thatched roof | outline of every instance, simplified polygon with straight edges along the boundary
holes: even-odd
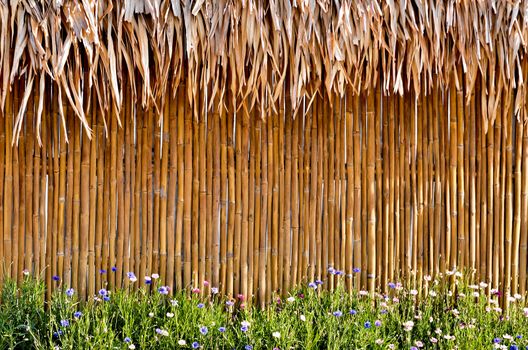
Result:
[[[215,101],[225,101],[228,88],[239,105],[242,100],[248,108],[258,105],[267,108],[288,92],[295,110],[304,97],[311,98],[316,91],[344,93],[349,86],[356,92],[371,87],[379,80],[384,92],[402,94],[409,90],[419,93],[428,90],[434,82],[447,88],[453,79],[458,89],[463,83],[468,94],[472,92],[479,72],[488,98],[484,117],[493,115],[500,91],[516,91],[516,112],[524,95],[524,89],[515,89],[523,83],[527,69],[521,64],[528,43],[528,1],[514,0],[459,1],[451,0],[373,1],[347,0],[272,0],[268,1],[234,0],[209,1],[205,0],[134,0],[112,1],[68,0],[41,1],[27,0],[0,1],[0,70],[2,86],[1,101],[5,105],[7,89],[19,78],[27,85],[25,98],[36,85],[41,93],[50,85],[61,99],[67,99],[78,116],[85,122],[85,109],[90,91],[95,90],[100,109],[121,111],[125,81],[142,106],[162,104],[166,95],[184,81],[190,101],[206,94],[211,109]],[[21,124],[26,104],[22,102],[16,125]],[[456,66],[461,66],[464,74],[454,75]]]

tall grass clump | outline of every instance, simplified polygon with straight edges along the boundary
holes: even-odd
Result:
[[[158,275],[147,276],[143,287],[133,288],[137,279],[133,273],[127,273],[131,287],[121,290],[102,289],[86,301],[78,300],[76,291],[62,284],[59,276],[54,277],[58,289],[46,303],[43,282],[27,275],[20,285],[7,280],[2,287],[0,309],[0,349],[178,349],[389,349],[525,349],[528,345],[528,312],[522,295],[504,296],[484,283],[470,284],[470,276],[454,271],[433,280],[426,275],[422,291],[408,288],[397,282],[389,282],[387,293],[371,294],[362,290],[346,291],[346,278],[340,271],[330,270],[330,274],[337,280],[337,288],[331,292],[326,289],[326,281],[319,280],[311,282],[286,296],[275,296],[265,309],[252,306],[243,294],[228,298],[219,295],[217,288],[206,282],[204,286],[191,288],[180,292],[173,292]],[[507,314],[499,307],[503,297],[508,297],[512,305]]]

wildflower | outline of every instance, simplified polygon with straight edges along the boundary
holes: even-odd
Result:
[[[82,312],[78,311],[77,310],[74,314],[75,319],[76,318],[80,318],[82,316]]]
[[[395,303],[399,303],[399,298],[395,297],[391,300]]]
[[[415,344],[418,348],[422,348],[424,345],[421,341],[417,340],[416,342],[415,340]]]
[[[484,282],[480,282],[479,284],[480,288],[485,289],[483,288],[487,288],[488,284]]]
[[[154,313],[152,312],[151,312],[147,315],[151,318],[154,317]]]
[[[389,282],[388,285],[389,288],[394,289],[396,288],[396,284],[392,282]]]
[[[238,294],[237,297],[240,301],[244,301],[245,300],[245,296],[242,294]]]
[[[168,287],[164,286],[162,286],[158,288],[158,292],[163,295],[167,295],[169,292],[169,291]]]
[[[476,290],[480,289],[479,288],[479,286],[477,285],[472,284],[472,285],[467,286],[471,289]]]
[[[131,343],[132,340],[130,339],[132,338],[126,337],[125,336],[124,342],[127,343]]]
[[[393,344],[389,344],[388,347],[388,349],[392,350],[395,349],[395,345]]]
[[[305,315],[300,315],[300,317],[301,321],[305,322],[306,320],[306,319]]]
[[[315,281],[315,284],[318,285],[322,285],[323,283],[323,281],[318,279],[318,280]]]
[[[503,337],[504,339],[509,340],[511,341],[513,338],[511,335],[507,334],[503,335]]]
[[[105,274],[107,271],[104,269],[100,269],[99,272],[101,274]]]
[[[183,346],[185,346],[186,345],[186,341],[182,339],[178,340],[178,345]]]
[[[278,339],[279,337],[280,339],[281,334],[280,336],[280,332],[276,332],[278,331],[272,333],[272,335],[273,337]]]
[[[72,288],[70,288],[65,291],[67,292],[65,292],[68,297],[72,297],[74,294],[74,289]]]
[[[424,278],[425,281],[431,281],[432,279],[433,278],[429,275],[425,275]]]
[[[379,345],[383,344],[383,340],[381,339],[376,339],[375,343],[378,345]]]
[[[431,343],[436,344],[438,341],[438,339],[434,337],[431,337],[430,340]]]
[[[415,346],[411,346],[410,349],[411,350],[417,350],[419,349]]]
[[[459,316],[460,312],[456,309],[453,309],[452,311],[453,315],[458,316]]]
[[[442,330],[438,328],[435,330],[435,332],[436,334],[441,335],[442,334]]]
[[[383,323],[379,320],[376,320],[374,324],[376,327],[380,327],[382,324]]]
[[[206,279],[205,281],[204,279],[203,284],[205,287],[209,286],[209,283]]]
[[[501,338],[495,337],[497,338],[494,338],[492,342],[495,344],[500,344],[501,342]]]
[[[205,326],[200,326],[200,332],[202,335],[206,335],[208,332],[208,328]]]
[[[136,282],[137,280],[137,278],[133,272],[129,272],[128,271],[127,276],[131,282]]]
[[[156,328],[156,333],[163,336],[167,336],[169,335],[168,331],[158,328]]]
[[[416,296],[418,293],[418,291],[414,289],[412,289],[411,291],[410,289],[410,294],[414,296]]]
[[[342,312],[339,310],[335,311],[334,310],[333,315],[336,317],[340,317],[342,316]]]
[[[248,331],[248,327],[246,326],[241,326],[241,331],[245,333],[246,332]]]
[[[368,296],[368,291],[362,290],[360,290],[359,293],[360,296]]]
[[[178,301],[174,299],[173,299],[170,301],[172,306],[178,306]]]
[[[337,276],[343,276],[344,274],[344,272],[339,270],[336,270],[334,274]]]
[[[403,323],[403,324],[405,331],[411,331],[414,326],[414,322],[412,321],[407,321]]]
[[[202,303],[200,303],[196,306],[201,309],[204,308],[205,305]]]
[[[128,347],[129,349],[134,350],[136,348],[134,344],[130,344]]]
[[[29,274],[29,270],[25,269],[22,271],[22,272],[24,276],[29,276],[30,272]]]
[[[295,298],[293,296],[289,296],[291,297],[287,298],[287,301],[290,302],[290,303],[295,301]]]
[[[116,272],[117,270],[117,269],[114,265],[111,269],[112,272]]]
[[[246,345],[245,348],[245,350],[251,350],[254,348],[250,345]]]
[[[151,275],[151,278],[154,279],[158,279],[160,277],[159,274],[154,273],[154,274]]]
[[[514,344],[512,344],[511,346],[510,344],[509,350],[518,350],[518,346]]]
[[[218,330],[220,333],[224,333],[226,330],[226,328],[222,326],[218,328]]]
[[[456,271],[458,272],[455,272],[455,277],[462,277],[462,273],[460,271]]]
[[[473,297],[478,298],[479,298],[480,295],[479,292],[474,292],[472,293]]]
[[[146,276],[144,277],[145,283],[145,284],[149,285],[153,282],[152,281],[150,276]]]
[[[211,294],[216,295],[214,294],[218,294],[219,291],[217,287],[212,287],[211,290]]]
[[[353,267],[353,272],[355,273],[359,273],[361,271],[360,268],[355,267],[354,269]]]
[[[165,315],[169,318],[173,318],[174,317],[174,313],[170,313],[170,312]]]
[[[311,288],[315,290],[317,289],[317,287],[316,283],[312,282],[311,281],[308,285],[310,289]]]
[[[330,274],[335,274],[336,270],[332,267],[330,267],[329,266],[328,271]]]
[[[109,301],[110,299],[111,298],[107,295],[106,294],[103,298],[104,301]]]
[[[364,328],[368,329],[371,328],[371,323],[368,321],[364,323]]]
[[[59,281],[60,279],[60,277],[56,275],[55,275],[52,277],[53,281]]]
[[[201,292],[202,291],[198,288],[193,288],[192,291],[192,293],[196,294],[200,294]]]
[[[522,296],[520,294],[516,293],[515,295],[514,293],[514,298],[518,300],[522,299]]]
[[[227,302],[226,300],[226,305],[229,306],[233,306],[234,304],[234,302],[230,300],[228,300]]]
[[[356,315],[357,313],[357,311],[353,309],[352,308],[349,312],[350,315]]]
[[[68,327],[69,325],[69,321],[67,320],[61,320],[60,323],[62,327]]]
[[[438,294],[434,291],[432,289],[429,293],[429,296],[434,297],[438,296],[436,295]]]
[[[197,342],[193,342],[192,344],[192,348],[194,349],[198,349],[200,346],[201,345]]]

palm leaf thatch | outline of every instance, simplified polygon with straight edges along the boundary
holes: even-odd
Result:
[[[320,87],[329,97],[336,93],[343,96],[349,85],[356,92],[373,87],[382,75],[381,88],[385,93],[392,94],[412,90],[417,94],[431,91],[433,84],[447,88],[453,78],[458,88],[465,79],[467,99],[473,90],[479,71],[482,78],[482,90],[487,96],[481,110],[487,131],[489,120],[493,123],[502,91],[524,86],[521,59],[527,49],[528,29],[528,1],[475,1],[433,0],[429,1],[325,0],[216,1],[200,0],[134,0],[114,1],[62,0],[52,1],[18,0],[0,3],[0,48],[1,106],[5,108],[7,91],[16,79],[23,79],[26,89],[14,122],[13,141],[18,138],[33,85],[39,86],[36,132],[40,143],[40,128],[46,87],[52,86],[58,97],[59,112],[65,129],[63,102],[67,102],[88,133],[92,134],[86,115],[90,99],[97,99],[97,108],[118,117],[123,107],[124,80],[129,81],[134,99],[144,106],[154,106],[159,114],[163,114],[164,99],[183,81],[187,82],[187,98],[192,102],[206,88],[209,103],[203,110],[226,105],[226,89],[238,108],[244,103],[249,111],[257,104],[268,110],[283,100],[286,80],[292,108],[296,112],[305,96],[311,98]],[[523,89],[516,89],[514,112],[518,112],[525,93]],[[463,76],[457,76],[455,66],[462,66]]]

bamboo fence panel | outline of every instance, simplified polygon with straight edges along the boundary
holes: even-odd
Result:
[[[402,96],[384,96],[378,87],[358,94],[350,87],[344,96],[317,94],[294,111],[288,93],[279,108],[269,112],[262,106],[250,108],[249,102],[233,99],[230,91],[225,105],[205,100],[189,104],[183,84],[161,106],[132,105],[132,92],[124,93],[125,107],[106,115],[98,111],[96,101],[91,99],[87,120],[93,131],[91,141],[69,104],[61,104],[52,89],[45,93],[42,120],[33,120],[41,96],[32,93],[27,118],[17,143],[11,143],[14,112],[22,102],[22,90],[15,88],[7,94],[5,111],[0,112],[0,257],[4,263],[1,277],[21,278],[23,270],[44,274],[48,295],[61,284],[74,287],[83,298],[93,296],[99,288],[129,286],[126,272],[134,271],[143,285],[145,276],[159,272],[165,284],[178,289],[196,287],[210,293],[212,286],[231,297],[242,294],[262,307],[275,296],[284,296],[299,284],[323,280],[323,288],[334,289],[340,279],[330,272],[343,271],[347,289],[387,290],[390,282],[407,281],[428,289],[423,277],[468,268],[473,282],[487,282],[489,294],[496,287],[506,295],[526,294],[528,207],[528,136],[525,129],[525,101],[516,110],[513,92],[496,95],[497,110],[492,124],[482,117],[490,110],[479,77],[474,92],[467,96],[465,82]],[[38,123],[42,126],[39,142],[35,129]],[[53,275],[59,275],[63,282],[54,282]],[[503,308],[508,309],[508,298],[503,298]]]

